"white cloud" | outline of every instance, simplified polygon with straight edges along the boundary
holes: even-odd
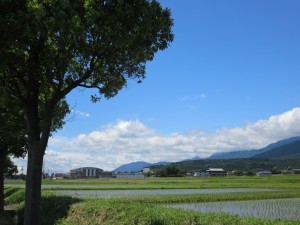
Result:
[[[86,112],[84,112],[77,110],[72,110],[70,111],[76,114],[74,115],[78,115],[82,117],[88,117],[86,118],[90,117],[90,114]]]
[[[206,94],[202,93],[195,97],[196,100],[201,99],[203,100],[206,99]]]
[[[300,108],[296,108],[279,115],[274,115],[267,119],[248,124],[243,127],[232,128],[228,129],[224,128],[211,133],[207,133],[202,130],[196,130],[185,134],[175,133],[168,135],[163,135],[145,125],[138,120],[132,121],[127,121],[119,120],[100,129],[87,134],[81,134],[74,138],[58,137],[52,137],[49,141],[49,148],[46,152],[45,161],[45,167],[57,171],[68,171],[73,168],[84,166],[95,166],[107,170],[111,170],[123,164],[141,160],[149,162],[168,161],[178,161],[197,156],[203,157],[207,157],[216,152],[221,152],[238,150],[257,149],[264,147],[269,144],[290,137],[300,135]]]
[[[202,93],[200,94],[199,94],[195,96],[185,96],[181,97],[180,101],[183,102],[191,102],[201,100],[205,100],[207,96],[205,95],[207,94]]]
[[[90,117],[90,114],[85,112],[79,111],[77,111],[77,114],[84,117]]]

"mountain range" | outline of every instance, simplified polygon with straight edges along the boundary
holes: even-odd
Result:
[[[137,172],[143,170],[144,167],[148,167],[152,166],[161,165],[163,165],[161,166],[169,164],[172,162],[166,162],[150,163],[142,161],[136,161],[138,162],[134,162],[127,164],[122,165],[114,170],[114,172]]]
[[[260,167],[269,165],[270,167],[276,164],[284,166],[289,163],[289,161],[296,165],[297,165],[300,160],[300,136],[297,136],[279,141],[271,144],[261,149],[257,150],[229,151],[231,152],[216,153],[209,157],[210,158],[202,159],[199,157],[195,157],[191,159],[187,159],[180,162],[175,163],[177,166],[182,167],[182,165],[187,169],[198,168],[201,163],[201,167],[218,166],[223,167],[228,164],[228,169],[237,165],[237,163],[248,165],[249,168],[258,163],[260,164]],[[119,167],[114,170],[116,172],[136,172],[141,171],[145,167],[159,168],[173,162],[166,162],[150,163],[142,161],[138,161],[123,165]]]
[[[276,147],[268,151],[256,155],[252,158],[257,158],[273,160],[281,159],[291,159],[300,158],[300,140],[293,142],[282,146]]]
[[[288,144],[292,143],[296,141],[300,141],[300,136],[296,136],[298,137],[294,137],[282,140],[275,143],[273,143],[261,149],[257,150],[250,150],[232,151],[228,152],[216,153],[210,156],[208,159],[225,159],[244,158],[250,158],[268,151],[275,148],[284,146]]]

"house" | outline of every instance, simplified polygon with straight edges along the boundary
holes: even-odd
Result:
[[[226,176],[227,174],[227,172],[221,168],[209,168],[208,170],[200,172],[194,172],[194,175],[192,176],[201,177],[216,176]]]
[[[283,169],[285,170],[281,170],[281,174],[293,174],[293,171],[288,169]]]
[[[150,168],[148,167],[144,167],[143,169],[143,173],[145,173],[145,174],[149,172],[150,172]]]
[[[209,176],[209,173],[205,171],[203,172],[194,172],[194,175],[192,176],[199,177],[205,177]]]
[[[221,168],[210,168],[207,170],[206,171],[209,175],[210,176],[226,176],[227,174],[227,172]]]
[[[271,176],[272,174],[272,172],[270,171],[260,171],[255,174],[258,176]]]
[[[57,173],[53,174],[52,180],[53,179],[62,179],[67,178],[67,175],[63,173]]]
[[[300,174],[300,169],[294,169],[292,170],[294,174]]]

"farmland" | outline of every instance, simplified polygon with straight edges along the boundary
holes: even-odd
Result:
[[[294,175],[266,177],[231,177],[181,178],[157,178],[135,179],[93,179],[71,180],[43,180],[43,212],[44,224],[127,224],[299,224],[299,218],[282,216],[272,217],[274,211],[268,211],[272,206],[276,210],[283,211],[292,204],[288,201],[293,201],[293,210],[297,213],[300,209],[300,176]],[[24,196],[24,181],[7,181],[5,184],[7,193],[5,201],[18,209],[17,214],[21,216]],[[228,214],[229,212],[217,209],[223,205],[228,204],[222,208],[231,207],[234,212],[235,203],[243,205],[246,200],[250,204],[256,204],[257,200],[270,202],[258,204],[263,208],[256,206],[265,217],[256,217],[246,213],[240,216]],[[208,204],[215,210],[186,210],[191,206],[204,207],[196,204]],[[185,209],[173,208],[185,203]],[[276,205],[282,207],[277,210]]]

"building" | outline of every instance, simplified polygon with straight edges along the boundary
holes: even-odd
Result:
[[[101,173],[100,174],[99,178],[113,178],[114,176],[113,172],[105,171],[104,171]]]
[[[281,174],[293,174],[294,172],[293,171],[288,169],[283,169],[285,170],[281,170]]]
[[[144,167],[143,169],[143,173],[147,173],[150,172],[150,168],[148,167]]]
[[[194,175],[192,176],[199,177],[205,177],[209,176],[209,172],[204,171],[202,172],[194,172]]]
[[[292,170],[294,174],[300,174],[300,169],[294,169]]]
[[[227,174],[227,172],[221,168],[210,168],[207,170],[206,171],[209,175],[210,176],[226,176]]]
[[[116,176],[116,178],[145,178],[145,175],[142,173],[117,173]]]
[[[268,171],[260,171],[255,174],[258,176],[271,176],[272,174],[272,172]]]
[[[53,179],[62,179],[67,178],[67,175],[63,173],[57,173],[53,174],[52,180]]]
[[[70,171],[70,178],[99,178],[103,172],[103,170],[98,168],[92,167],[84,167],[80,168],[74,169]]]
[[[201,177],[216,176],[226,176],[227,174],[227,172],[221,168],[209,168],[208,170],[200,172],[194,172],[194,175],[193,176],[197,177]]]

